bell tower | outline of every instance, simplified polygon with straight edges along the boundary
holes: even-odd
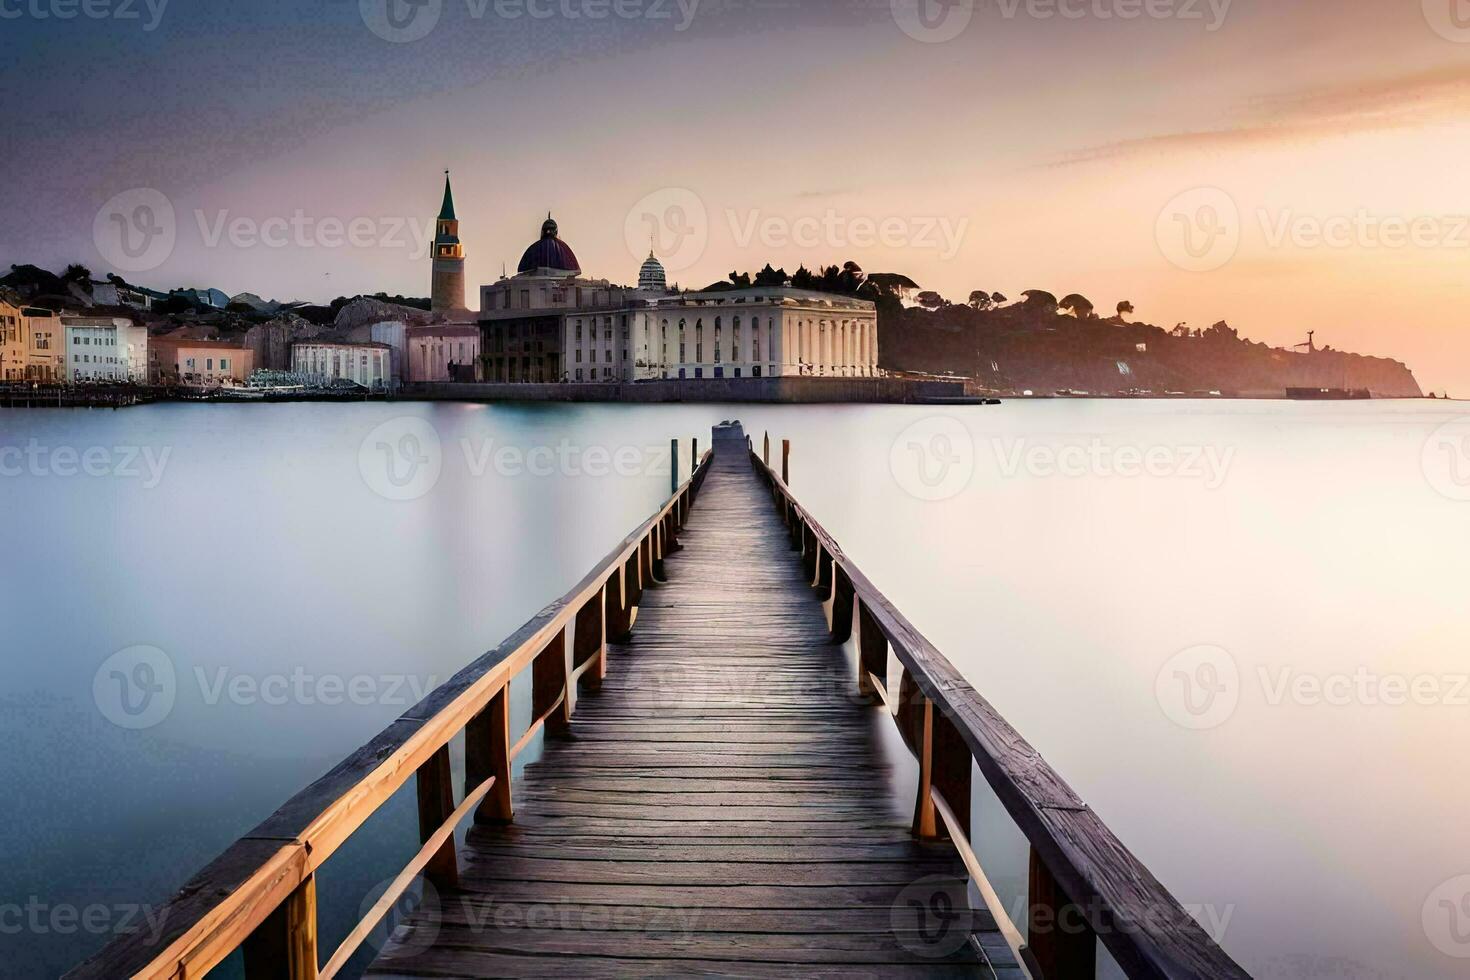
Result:
[[[432,260],[431,311],[437,315],[448,315],[465,309],[464,249],[459,237],[459,222],[456,218],[448,170],[446,170],[443,202],[437,219]]]

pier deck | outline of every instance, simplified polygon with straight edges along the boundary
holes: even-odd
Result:
[[[579,698],[568,738],[547,740],[545,755],[517,782],[513,825],[475,824],[460,855],[459,891],[426,904],[372,968],[378,976],[636,976],[732,973],[743,975],[988,975],[968,940],[971,930],[994,931],[987,912],[966,912],[966,870],[950,844],[915,842],[909,820],[889,799],[889,764],[881,747],[876,713],[858,700],[856,683],[765,488],[753,473],[742,443],[718,447],[713,465],[675,553],[665,559],[667,583],[643,592],[635,630],[626,642],[610,644],[608,672],[600,693]]]

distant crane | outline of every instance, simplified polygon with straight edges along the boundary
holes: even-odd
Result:
[[[1296,350],[1300,350],[1305,349],[1307,353],[1314,353],[1318,350],[1315,346],[1315,330],[1308,332],[1308,341],[1304,343],[1296,345],[1291,349]]]

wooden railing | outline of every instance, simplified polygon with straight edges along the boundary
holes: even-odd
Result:
[[[768,485],[812,585],[820,594],[834,641],[856,640],[859,695],[888,707],[920,770],[912,828],[919,839],[948,838],[955,846],[1023,970],[1034,980],[1076,980],[1095,977],[1099,939],[1130,978],[1244,978],[1248,976],[1067,784],[858,569],[821,525],[795,499],[789,487],[789,442],[783,442],[780,474],[771,465],[769,436],[759,454],[747,443],[756,473]],[[1030,844],[1026,938],[1012,920],[985,875],[970,839],[972,762]],[[887,689],[890,649],[903,669],[897,693]]]
[[[121,937],[69,973],[67,978],[199,978],[242,946],[247,978],[334,978],[420,873],[438,887],[453,888],[458,877],[454,832],[472,813],[492,822],[512,819],[511,764],[539,731],[563,732],[569,724],[578,682],[594,689],[606,674],[606,643],[627,637],[633,627],[643,588],[663,581],[663,558],[678,548],[677,538],[712,463],[708,453],[658,512],[631,534],[573,589],[425,699],[206,866],[160,912],[161,934],[138,932]],[[321,968],[318,952],[315,873],[370,816],[412,778],[416,779],[421,849]],[[509,682],[530,668],[533,722],[513,743],[509,727]],[[465,776],[461,804],[454,806],[449,744],[461,731],[465,736]]]

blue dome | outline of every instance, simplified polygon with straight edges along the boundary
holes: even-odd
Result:
[[[558,227],[555,221],[549,217],[543,226],[541,238],[526,250],[518,266],[518,274],[535,273],[542,270],[551,270],[574,274],[580,273],[580,265],[572,249],[558,237]]]

